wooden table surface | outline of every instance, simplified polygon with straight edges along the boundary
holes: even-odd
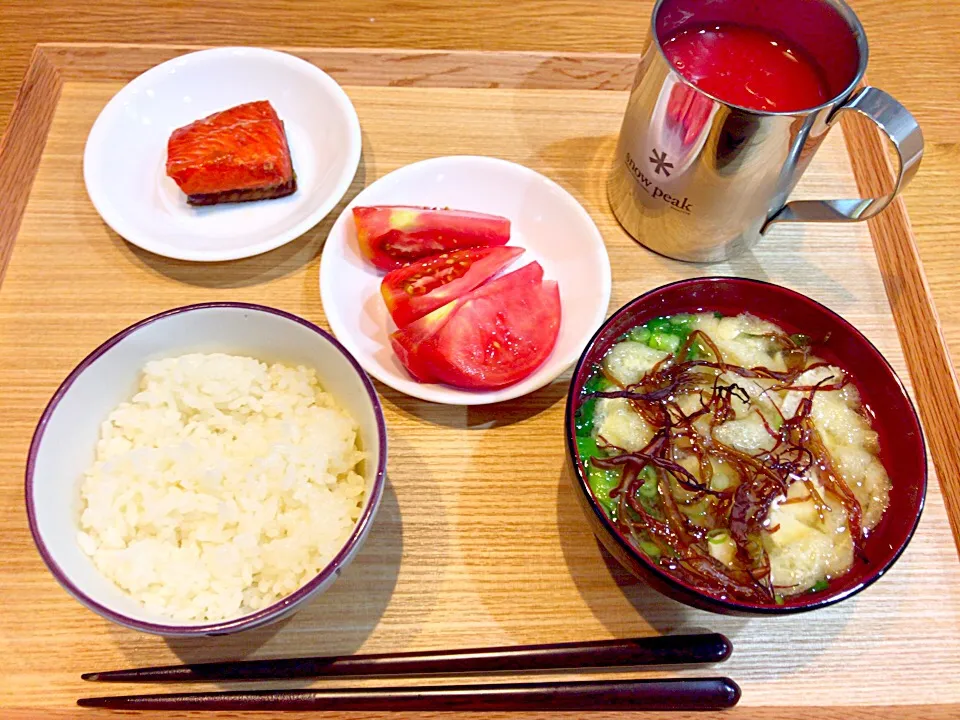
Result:
[[[469,3],[446,0],[338,0],[334,2],[308,2],[296,0],[197,0],[172,2],[161,0],[3,0],[0,22],[0,128],[5,126],[33,45],[42,41],[222,44],[249,44],[269,46],[438,48],[496,50],[553,50],[595,52],[640,52],[653,0],[475,0]],[[869,79],[898,98],[917,116],[926,136],[926,152],[920,172],[906,193],[907,205],[955,367],[960,365],[960,285],[954,239],[960,231],[960,176],[954,169],[960,158],[960,75],[953,50],[960,31],[960,4],[931,0],[849,0],[864,24],[870,43]]]
[[[906,554],[871,591],[811,616],[748,620],[702,613],[661,598],[628,575],[594,543],[565,464],[561,434],[565,381],[501,406],[464,408],[416,401],[380,385],[391,450],[387,490],[369,541],[339,582],[286,623],[221,638],[162,639],[120,629],[69,599],[40,562],[28,535],[21,500],[23,459],[41,408],[69,369],[103,337],[153,312],[190,303],[222,299],[264,303],[326,325],[317,285],[318,247],[337,213],[287,249],[224,265],[212,278],[208,267],[156,258],[133,248],[105,226],[87,198],[81,169],[83,145],[96,115],[129,75],[155,64],[171,50],[158,46],[46,46],[43,57],[50,66],[68,68],[0,299],[0,532],[6,543],[0,569],[0,655],[8,660],[0,679],[0,718],[79,717],[73,701],[90,693],[122,693],[145,688],[90,686],[77,677],[84,670],[232,658],[399,651],[650,635],[708,627],[729,636],[737,650],[717,672],[737,679],[745,698],[730,720],[878,720],[888,715],[880,704],[900,705],[903,720],[955,720],[960,693],[960,570],[942,493],[933,475],[922,523]],[[592,60],[505,53],[388,53],[300,50],[346,85],[364,128],[364,161],[349,193],[400,166],[422,157],[484,152],[510,159],[559,179],[597,221],[613,267],[612,308],[661,283],[701,274],[702,268],[641,253],[612,216],[603,186],[633,64],[625,55],[598,55]],[[752,253],[712,268],[715,273],[767,279],[820,299],[862,329],[901,374],[905,364],[894,322],[913,329],[902,302],[915,294],[897,291],[891,308],[881,274],[911,264],[894,258],[908,231],[859,224],[785,225]],[[857,185],[841,133],[831,133],[797,190],[801,197],[846,197]],[[918,363],[910,380],[925,398],[941,394],[948,381]],[[849,132],[859,158],[881,162],[871,143]],[[930,423],[939,432],[960,427],[954,411]],[[960,437],[942,438],[937,458],[952,458]],[[44,111],[38,109],[17,128],[43,128]],[[913,353],[933,337],[921,331],[904,344]],[[44,92],[34,82],[29,102],[43,105]],[[469,86],[477,77],[497,84],[494,91]],[[948,479],[960,478],[960,469],[938,461]],[[512,513],[519,491],[530,513]],[[0,188],[11,185],[0,171]]]
[[[340,0],[328,3],[291,0],[214,0],[110,0],[82,3],[75,0],[1,0],[0,23],[0,128],[4,128],[34,44],[46,41],[79,42],[183,43],[203,45],[245,44],[294,47],[386,47],[639,53],[653,0],[588,2],[584,0],[480,0],[470,3],[436,0]],[[950,160],[960,160],[960,126],[950,122],[960,108],[960,72],[955,70],[952,50],[960,33],[960,5],[930,0],[850,0],[866,26],[872,52],[869,75],[872,82],[892,93],[915,113],[924,129],[928,149],[921,170],[906,194],[907,204],[943,327],[956,366],[960,367],[960,283],[956,279],[952,232],[960,230],[960,176],[950,172]],[[906,596],[916,617],[936,602],[931,596]],[[922,696],[918,702],[933,702],[935,698]]]

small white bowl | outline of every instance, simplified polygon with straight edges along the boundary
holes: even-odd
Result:
[[[61,585],[80,602],[109,620],[133,629],[166,636],[216,635],[242,631],[277,621],[326,588],[338,577],[364,542],[381,499],[385,481],[386,431],[380,403],[370,380],[340,344],[321,329],[294,315],[262,306],[239,303],[211,303],[178,308],[147,318],[112,337],[83,360],[62,383],[43,412],[30,447],[26,472],[26,504],[30,529],[42,558]],[[104,577],[78,545],[79,489],[83,473],[93,461],[101,424],[115,407],[134,396],[145,362],[193,352],[224,352],[257,358],[262,361],[314,367],[323,386],[358,423],[362,448],[368,454],[363,466],[367,492],[361,514],[348,541],[325,569],[305,585],[277,603],[253,613],[217,622],[183,622],[149,612]]]
[[[377,180],[358,194],[333,225],[324,247],[319,274],[322,305],[332,331],[370,375],[398,391],[423,400],[456,405],[478,405],[505,401],[528,394],[550,383],[576,361],[582,350],[606,316],[611,290],[611,268],[602,236],[589,214],[570,193],[553,181],[522,165],[496,158],[476,156],[451,156],[428,159],[402,167]],[[543,266],[545,279],[558,280],[562,314],[559,336],[553,352],[533,374],[513,385],[492,391],[463,390],[439,384],[419,383],[409,375],[392,351],[388,336],[396,329],[379,292],[383,274],[366,261],[359,248],[351,208],[372,205],[408,205],[452,208],[496,214],[511,220],[511,238],[508,245],[522,247],[526,250],[504,273],[536,260]]]
[[[272,250],[302,235],[326,216],[348,190],[361,156],[361,132],[355,109],[343,89],[323,71],[306,61],[288,54],[259,48],[220,48],[187,54],[161,64],[136,77],[109,101],[90,130],[84,154],[84,180],[92,203],[107,224],[129,242],[155,254],[189,261],[223,261],[248,257]],[[167,140],[173,130],[221,110],[256,100],[269,100],[284,123],[299,188],[293,195],[271,200],[193,207],[165,171]]]

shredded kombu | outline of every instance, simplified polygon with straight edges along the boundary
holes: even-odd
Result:
[[[694,329],[677,352],[661,361],[635,385],[585,393],[581,398],[624,398],[655,431],[648,445],[634,453],[605,444],[600,446],[607,455],[589,459],[599,469],[620,469],[620,481],[609,493],[617,508],[614,520],[625,535],[653,543],[660,555],[654,560],[680,579],[717,595],[747,602],[772,603],[779,600],[770,578],[770,565],[761,537],[765,522],[774,498],[785,496],[792,483],[803,482],[821,517],[830,510],[810,476],[814,469],[823,490],[835,497],[846,511],[856,554],[862,557],[863,534],[860,504],[835,469],[811,416],[814,397],[819,392],[843,389],[849,378],[832,376],[813,385],[796,384],[801,374],[828,363],[809,363],[809,347],[780,332],[764,335],[782,351],[787,371],[776,371],[763,367],[746,368],[725,362],[717,346],[706,333]],[[775,445],[771,450],[751,455],[712,439],[713,428],[735,417],[734,400],[750,403],[749,393],[736,382],[724,384],[720,378],[732,375],[747,380],[758,379],[775,382],[767,391],[793,391],[805,393],[792,417],[783,417],[775,402],[770,404],[780,416],[773,424],[755,407]],[[712,556],[707,547],[709,532],[725,529],[737,546],[732,568]],[[721,490],[711,488],[712,460],[728,464],[735,472],[739,483]],[[695,456],[701,472],[699,478],[674,460],[680,454]],[[691,394],[699,395],[698,407],[687,415],[681,408],[677,398]],[[706,513],[695,523],[680,507],[698,504]],[[657,490],[643,498],[642,488],[653,472]],[[693,425],[705,417],[711,434],[705,437]]]

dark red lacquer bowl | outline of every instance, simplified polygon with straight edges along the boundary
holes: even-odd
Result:
[[[782,615],[824,607],[848,598],[874,582],[892,566],[908,544],[919,521],[924,502],[927,474],[925,445],[916,412],[898,377],[883,356],[858,330],[834,312],[803,295],[770,283],[736,278],[717,277],[686,280],[659,287],[639,297],[615,312],[593,337],[578,362],[568,396],[565,416],[567,451],[574,471],[576,494],[596,536],[613,556],[635,575],[669,597],[697,608],[725,614],[754,615]],[[650,562],[609,520],[593,496],[576,449],[575,413],[583,386],[593,366],[629,328],[660,316],[713,310],[730,316],[746,312],[775,323],[785,330],[827,340],[814,346],[815,354],[848,370],[874,418],[873,428],[879,432],[882,460],[892,483],[890,506],[864,545],[866,562],[857,561],[845,576],[832,580],[827,590],[786,599],[783,605],[770,605],[722,599],[682,581]]]

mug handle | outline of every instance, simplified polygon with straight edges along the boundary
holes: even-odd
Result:
[[[873,121],[892,141],[899,159],[899,169],[893,191],[878,198],[829,200],[806,200],[789,202],[768,221],[760,232],[764,232],[773,224],[783,222],[826,222],[867,220],[881,212],[910,181],[918,169],[923,154],[924,142],[921,129],[911,113],[889,94],[877,88],[869,86],[862,89],[834,113],[830,120],[831,124],[844,110],[857,112]]]

